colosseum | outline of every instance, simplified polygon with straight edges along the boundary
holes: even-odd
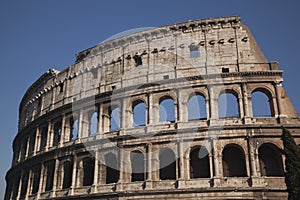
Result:
[[[182,199],[288,199],[284,180],[285,158],[281,153],[283,146],[281,139],[282,126],[286,127],[294,136],[298,145],[300,141],[300,120],[282,85],[282,72],[276,62],[268,62],[248,28],[240,21],[240,17],[224,17],[211,19],[196,20],[144,30],[108,40],[77,54],[75,63],[62,71],[50,69],[34,82],[26,92],[20,104],[18,131],[13,143],[13,158],[12,165],[6,176],[7,185],[4,199],[132,199],[163,199],[167,200]]]

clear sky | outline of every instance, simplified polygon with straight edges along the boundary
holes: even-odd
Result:
[[[103,1],[99,0],[39,0],[13,1],[6,0],[1,1],[0,12],[0,67],[2,76],[0,80],[1,93],[0,148],[1,155],[0,168],[0,199],[4,193],[5,184],[4,177],[11,164],[12,156],[12,141],[17,132],[18,110],[19,103],[26,90],[36,79],[50,68],[63,69],[75,62],[75,53],[95,45],[115,34],[130,29],[142,27],[155,27],[189,20],[216,17],[239,15],[244,23],[249,27],[269,61],[278,61],[280,66],[284,71],[284,86],[298,113],[300,113],[300,77],[300,67],[298,62],[300,42],[300,3],[296,0],[279,1],[271,0],[254,0],[250,1],[230,0],[215,0],[203,1],[199,0],[171,1],[140,1],[132,0],[128,1],[116,0]]]

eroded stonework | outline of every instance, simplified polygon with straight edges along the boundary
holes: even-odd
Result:
[[[276,62],[268,62],[247,27],[241,23],[239,17],[226,17],[214,19],[197,20],[146,30],[102,43],[76,54],[76,63],[62,71],[51,69],[39,78],[27,91],[20,104],[18,133],[13,142],[13,164],[6,176],[7,185],[5,199],[288,199],[284,180],[284,158],[279,150],[283,148],[281,139],[281,126],[285,127],[294,135],[296,143],[300,144],[300,120],[282,86],[282,73]],[[254,100],[258,94],[263,97],[258,106]]]

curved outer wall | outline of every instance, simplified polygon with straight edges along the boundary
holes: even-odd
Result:
[[[80,198],[95,199],[216,199],[259,199],[266,198],[271,199],[288,198],[282,173],[269,174],[264,171],[263,149],[264,145],[274,149],[282,149],[281,126],[287,127],[293,134],[297,143],[300,143],[299,118],[282,86],[282,71],[278,69],[278,63],[267,61],[247,27],[241,23],[239,17],[226,17],[222,18],[190,21],[139,32],[102,43],[76,54],[76,63],[62,71],[51,69],[39,78],[27,91],[20,104],[18,132],[13,144],[14,155],[12,165],[6,176],[7,184],[5,199],[76,199]],[[196,172],[192,172],[192,150],[199,146],[206,147],[208,154],[208,176],[194,178]],[[226,173],[232,164],[226,162],[226,152],[230,147],[240,149],[245,169],[244,175]],[[222,93],[231,94],[237,99],[238,115],[220,117],[218,99]],[[166,148],[172,151],[176,158],[175,165],[175,177],[163,179],[160,171],[161,155]],[[255,91],[263,92],[268,98],[270,109],[270,116],[254,117],[252,95]],[[189,120],[189,97],[198,94],[204,97],[205,117]],[[142,180],[133,181],[132,171],[133,167],[131,153],[137,151],[144,155],[144,174]],[[160,103],[165,99],[173,99],[175,120],[160,121]],[[145,103],[145,126],[134,126],[133,107],[140,102]],[[117,179],[109,181],[106,155],[113,155],[117,161]],[[119,128],[112,130],[110,119],[112,109],[119,107],[120,117]],[[90,134],[92,113],[97,113],[96,134]],[[76,125],[77,135],[73,135],[75,121],[79,121]],[[280,155],[278,158],[282,164],[285,158]],[[93,168],[88,171],[86,162]],[[230,160],[235,164],[236,160]]]

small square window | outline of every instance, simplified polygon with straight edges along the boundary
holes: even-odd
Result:
[[[229,68],[222,68],[222,73],[229,73]]]
[[[190,46],[190,58],[196,58],[200,56],[199,49],[199,47],[194,45]]]
[[[164,77],[163,75],[164,80],[165,80],[169,79],[169,75],[165,75]]]
[[[133,58],[135,62],[135,66],[138,67],[142,66],[143,65],[142,58],[142,57],[136,54],[137,55],[133,56]]]

